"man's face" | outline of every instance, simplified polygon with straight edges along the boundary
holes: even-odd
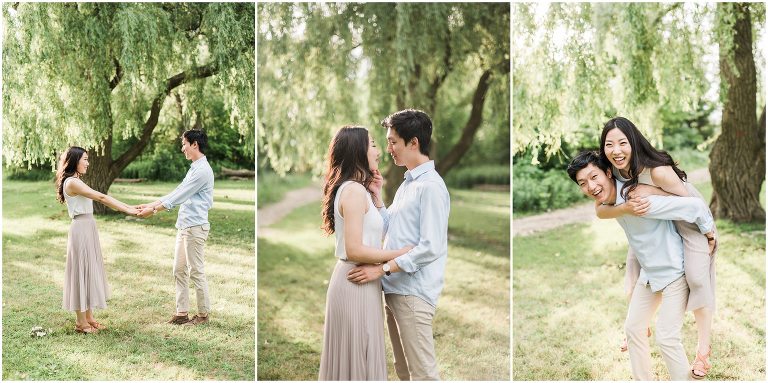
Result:
[[[593,164],[590,164],[576,173],[576,181],[584,194],[592,198],[601,203],[607,203],[611,204],[615,202],[615,184],[610,175],[609,171],[603,171],[598,167]]]
[[[187,160],[191,160],[194,154],[197,149],[197,143],[191,144],[188,142],[186,138],[182,136],[182,145],[181,150],[184,154]]]
[[[387,151],[392,157],[395,165],[400,166],[405,166],[405,156],[407,156],[407,150],[405,141],[399,136],[395,130],[388,128],[387,133]]]

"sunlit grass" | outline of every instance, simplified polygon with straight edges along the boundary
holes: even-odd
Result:
[[[589,223],[570,225],[530,236],[514,237],[513,320],[513,379],[518,380],[629,380],[631,376],[628,354],[619,352],[628,302],[624,294],[624,266],[627,244],[623,231],[615,220],[596,220]],[[765,375],[765,224],[734,224],[727,221],[717,221],[721,241],[717,261],[717,310],[713,326],[713,367],[707,380],[763,380]],[[683,342],[689,358],[693,359],[696,342],[696,330],[693,315],[687,312],[683,330]],[[660,380],[670,378],[652,337],[652,353],[655,373]],[[707,200],[711,193],[711,186],[706,183],[697,186]]]
[[[443,380],[509,380],[509,193],[479,192],[463,190],[451,190],[451,212],[449,226],[449,251],[444,288],[438,304],[433,328],[439,369]],[[259,338],[258,357],[259,380],[316,380],[318,375],[327,284],[335,263],[333,237],[325,237],[320,229],[320,208],[318,204],[309,204],[297,209],[269,229],[267,237],[258,237],[258,292],[259,296],[258,325]],[[386,340],[389,379],[397,380],[392,364],[391,345]]]
[[[74,332],[74,314],[61,310],[61,303],[67,236],[70,222],[65,206],[56,203],[52,185],[47,182],[3,181],[3,379],[16,380],[249,380],[255,379],[254,340],[254,182],[217,181],[214,196],[214,208],[210,211],[211,233],[206,246],[206,269],[211,297],[211,322],[206,326],[185,328],[163,324],[174,311],[173,255],[176,233],[176,210],[145,220],[127,220],[121,215],[97,216],[97,222],[107,276],[112,292],[107,309],[96,312],[96,317],[108,326],[108,330],[94,336],[82,336]],[[127,203],[149,202],[173,190],[175,183],[150,183],[146,184],[115,184],[110,190],[110,194]],[[41,338],[30,338],[29,331],[35,326],[50,328],[53,333]],[[192,314],[196,311],[192,290]]]

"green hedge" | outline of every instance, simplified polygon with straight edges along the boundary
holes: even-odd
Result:
[[[514,165],[513,186],[513,209],[517,212],[538,212],[567,207],[576,202],[583,201],[584,197],[579,188],[568,176],[564,169],[558,169],[542,170],[533,165],[519,163]]]
[[[510,185],[510,170],[509,165],[482,165],[455,169],[448,173],[445,179],[446,185],[456,188],[470,188],[476,185],[484,184],[503,185]]]

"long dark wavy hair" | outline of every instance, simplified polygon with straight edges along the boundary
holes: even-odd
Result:
[[[74,176],[77,172],[77,168],[78,164],[86,150],[80,147],[72,146],[60,156],[56,174],[55,182],[57,194],[57,199],[61,204],[65,203],[65,200],[63,192],[64,181],[68,178]]]
[[[686,173],[678,167],[676,163],[668,152],[655,149],[631,121],[623,117],[615,117],[606,122],[603,128],[600,140],[600,156],[606,163],[610,163],[604,149],[606,137],[609,131],[614,129],[618,129],[625,134],[631,147],[631,157],[629,163],[629,180],[623,186],[621,192],[625,199],[627,194],[635,189],[638,184],[638,176],[639,172],[646,168],[654,168],[660,166],[671,166],[677,175],[682,181],[686,181],[687,177]]]
[[[326,176],[323,190],[322,229],[329,235],[335,233],[334,203],[337,192],[342,183],[349,180],[359,182],[367,188],[373,180],[373,173],[370,169],[367,154],[369,146],[369,134],[367,129],[359,126],[347,126],[341,128],[330,142],[328,153]]]

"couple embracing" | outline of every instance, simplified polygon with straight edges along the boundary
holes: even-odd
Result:
[[[378,170],[380,152],[368,131],[364,127],[346,126],[338,131],[330,143],[322,212],[323,228],[327,234],[335,233],[336,241],[335,255],[338,259],[328,286],[319,380],[387,380],[384,338],[384,310],[394,355],[394,366],[400,380],[439,380],[432,328],[437,301],[442,289],[447,255],[447,234],[450,199],[446,186],[429,157],[432,122],[424,111],[406,109],[389,116],[380,123],[387,131],[387,151],[396,165],[408,168],[390,206],[386,208],[381,197],[383,179]],[[386,305],[382,309],[382,289]]]
[[[76,313],[75,332],[91,335],[107,328],[96,320],[93,315],[94,309],[105,309],[110,293],[104,268],[97,228],[93,215],[93,200],[123,213],[144,218],[150,217],[159,212],[180,206],[176,226],[178,230],[176,240],[173,272],[176,284],[176,312],[167,323],[193,325],[207,323],[210,310],[207,281],[204,270],[204,247],[209,233],[208,210],[212,207],[214,177],[204,153],[208,145],[206,134],[200,130],[189,130],[183,133],[181,150],[192,163],[183,181],[174,191],[154,202],[135,206],[128,205],[110,196],[92,189],[80,179],[88,171],[89,157],[85,149],[73,146],[61,155],[56,176],[57,200],[66,204],[72,223],[69,231],[62,308]],[[188,285],[190,279],[194,282],[199,312],[191,320],[188,316],[189,294]]]

